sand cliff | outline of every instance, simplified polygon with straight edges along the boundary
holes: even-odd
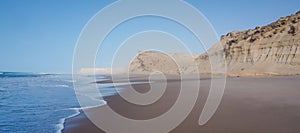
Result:
[[[197,73],[198,68],[194,61],[199,55],[181,54],[168,54],[157,52],[146,51],[144,52],[140,52],[136,57],[131,63],[129,66],[129,71],[132,73],[145,74],[157,71],[162,72],[168,74],[192,73]]]
[[[205,53],[201,55],[192,55],[193,59],[195,63],[182,63],[188,58],[187,54],[164,54],[156,52],[143,52],[139,53],[129,66],[130,73],[150,73],[156,71],[160,71],[167,74],[192,73],[211,73],[209,59],[216,57],[223,57],[226,59],[227,73],[229,75],[250,75],[248,76],[257,75],[295,75],[300,74],[300,12],[298,12],[294,15],[281,18],[277,21],[265,26],[243,31],[235,31],[222,36],[219,43],[208,50],[210,54]],[[198,70],[195,70],[195,64],[196,62]],[[183,65],[177,66],[178,62]],[[176,64],[173,59],[176,58]],[[221,49],[217,50],[221,45]],[[222,66],[226,64],[219,64]]]

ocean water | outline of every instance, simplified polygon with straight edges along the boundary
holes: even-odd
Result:
[[[0,72],[0,133],[12,132],[29,133],[35,132],[50,133],[60,132],[63,128],[63,123],[66,118],[73,117],[79,114],[80,107],[76,95],[77,93],[80,97],[80,91],[75,92],[73,85],[72,75],[45,74],[28,73]],[[103,94],[107,96],[116,94],[115,89],[110,89],[109,84],[100,88],[104,90]],[[93,96],[89,95],[85,90],[86,99],[93,100],[97,99],[97,95]],[[105,101],[98,99],[97,105],[104,105]],[[99,81],[104,77],[98,77]]]

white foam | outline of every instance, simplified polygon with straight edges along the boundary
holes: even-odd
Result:
[[[74,117],[80,115],[80,110],[88,109],[93,108],[100,107],[107,104],[105,100],[103,105],[90,106],[86,107],[72,108],[64,109],[67,110],[74,110],[77,112],[65,118],[63,118],[59,120],[59,124],[56,124],[55,129],[56,127],[56,133],[62,133],[62,132],[64,128],[64,126],[66,119],[69,119]]]
[[[75,80],[65,80],[66,82],[75,83],[77,81]]]
[[[75,110],[82,110],[89,109],[93,108],[100,107],[107,104],[106,100],[105,103],[102,105],[89,106],[85,107],[74,108],[70,108],[68,109]]]
[[[91,94],[86,95],[86,91],[85,89],[84,93],[76,93],[77,96],[83,96],[87,97],[93,101],[98,101],[97,103],[97,105],[100,100],[102,104],[100,105],[90,106],[75,108],[69,108],[64,110],[75,110],[76,112],[76,113],[65,118],[60,119],[58,124],[54,127],[56,128],[56,133],[61,133],[63,131],[65,122],[66,120],[67,119],[80,115],[80,110],[83,110],[93,108],[100,107],[107,104],[107,102],[103,100],[96,98],[100,95],[91,96]],[[148,82],[127,82],[123,83],[116,83],[98,84],[98,85],[104,88],[112,86],[118,86],[127,85],[131,84],[131,85],[135,84],[139,84],[150,83]],[[70,86],[64,85],[57,85],[57,87],[68,87]],[[71,80],[68,81],[71,82],[75,82],[77,81]],[[116,89],[120,89],[121,91],[121,88],[114,88]],[[108,95],[112,95],[114,94],[110,94]]]
[[[56,84],[52,85],[45,84],[47,85],[41,84],[29,84],[30,87],[34,87],[47,88],[72,88],[72,87],[66,84],[57,84],[55,85]]]
[[[80,113],[80,111],[78,110],[74,110],[77,112],[65,118],[63,118],[59,120],[59,124],[56,124],[55,129],[56,127],[56,133],[62,133],[62,131],[64,128],[64,126],[65,120],[79,115]]]
[[[68,87],[70,86],[66,85],[55,85],[55,87],[69,88]]]
[[[44,75],[50,74],[52,73],[42,72],[33,72],[33,74],[37,74]]]

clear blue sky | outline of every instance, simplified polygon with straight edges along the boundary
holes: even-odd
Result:
[[[1,50],[0,55],[0,71],[44,72],[63,73],[70,73],[72,68],[73,51],[78,37],[82,29],[89,19],[101,9],[115,0],[25,0],[0,0],[0,46]],[[243,30],[260,26],[265,25],[287,15],[293,14],[300,10],[300,1],[276,0],[204,0],[187,0],[187,2],[199,9],[208,19],[211,22],[219,36],[235,30]],[[109,57],[104,60],[99,60],[98,67],[108,67]],[[146,18],[140,22],[147,21],[156,21],[151,18]]]

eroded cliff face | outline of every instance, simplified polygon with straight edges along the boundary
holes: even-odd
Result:
[[[238,31],[229,33],[226,35],[222,36],[220,42],[212,48],[210,49],[208,53],[200,55],[193,55],[194,60],[197,64],[198,70],[193,70],[196,68],[192,65],[196,63],[187,64],[183,67],[177,67],[176,63],[172,65],[171,61],[168,56],[164,56],[160,53],[152,52],[140,53],[134,61],[130,64],[131,72],[151,72],[156,69],[169,74],[179,74],[180,72],[189,73],[211,73],[210,59],[217,57],[219,58],[223,57],[226,61],[227,70],[227,74],[232,75],[291,75],[300,74],[300,12],[293,15],[281,18],[277,21],[266,26],[256,28],[244,31]],[[179,58],[183,61],[187,58],[182,54],[173,54],[173,58]],[[223,67],[226,65],[220,63],[218,67]]]
[[[129,69],[131,73],[140,74],[148,74],[154,72],[160,72],[166,74],[182,74],[193,73],[197,73],[198,69],[197,65],[195,61],[197,55],[183,54],[168,54],[157,52],[145,51],[147,52],[140,52],[133,61],[129,64]]]
[[[236,32],[232,32],[226,35],[221,37],[221,43],[220,43],[223,47],[223,51],[225,55],[228,67],[228,73],[234,75],[256,75],[275,74],[282,75],[299,74],[300,72],[300,17],[300,11],[297,14],[281,18],[277,21],[266,26],[261,27],[257,27],[254,29],[243,31]]]

